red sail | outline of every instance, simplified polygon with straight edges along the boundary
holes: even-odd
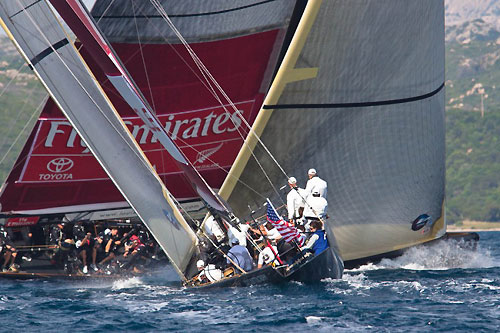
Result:
[[[153,43],[135,43],[115,42],[111,39],[113,46],[129,72],[150,104],[157,112],[158,119],[184,154],[214,189],[220,187],[242,144],[242,139],[237,130],[245,130],[240,122],[235,125],[199,79],[187,66],[195,67],[181,44]],[[49,100],[6,183],[0,198],[2,212],[22,212],[68,206],[76,206],[69,209],[78,210],[78,206],[104,208],[126,206],[125,201],[55,105]],[[289,15],[272,27],[262,27],[251,32],[238,32],[190,44],[233,101],[248,122],[252,123],[259,109],[273,73],[286,28],[285,20],[292,14],[288,7]],[[146,128],[125,101],[120,98],[104,74],[83,48],[82,54],[150,160],[175,197],[186,200],[197,198],[184,174],[160,144]],[[285,1],[280,6],[292,7]],[[146,62],[147,74],[142,64]],[[229,20],[234,12],[228,12]],[[258,10],[258,5],[249,9]]]

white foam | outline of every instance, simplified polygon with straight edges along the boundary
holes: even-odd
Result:
[[[122,279],[114,281],[112,286],[112,290],[116,290],[132,288],[137,287],[143,285],[143,284],[142,280],[138,277],[131,277],[133,278]]]
[[[310,324],[317,324],[321,322],[324,318],[325,317],[310,316],[306,316],[305,318],[307,323]]]
[[[446,241],[442,241],[431,245],[423,245],[410,248],[401,256],[393,259],[384,259],[379,263],[375,265],[370,263],[359,268],[345,271],[359,272],[382,269],[396,269],[419,270],[445,270],[457,268],[488,268],[498,266],[488,249],[484,249],[479,246],[476,251],[466,246],[463,242]]]

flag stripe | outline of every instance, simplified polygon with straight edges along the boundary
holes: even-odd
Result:
[[[303,246],[305,240],[305,236],[300,234],[296,228],[292,226],[286,221],[283,220],[281,216],[279,216],[271,202],[267,199],[268,206],[267,209],[267,220],[274,225],[280,234],[285,240],[285,241],[289,243],[295,240],[298,242],[299,246]]]

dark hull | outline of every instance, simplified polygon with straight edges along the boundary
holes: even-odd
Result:
[[[220,287],[227,287],[244,286],[267,283],[281,283],[289,281],[298,281],[308,283],[318,282],[322,279],[329,278],[338,279],[342,277],[343,269],[343,263],[339,256],[330,248],[316,256],[312,256],[293,266],[291,270],[287,271],[285,267],[274,268],[271,266],[265,266],[259,269],[254,270],[244,274],[230,277],[214,282],[198,286],[188,287],[188,289],[202,289]]]
[[[430,241],[426,243],[421,244],[421,246],[427,246],[435,244],[441,241],[448,241],[450,240],[463,242],[468,247],[475,249],[476,245],[479,240],[479,235],[474,232],[447,232],[445,235],[438,239]],[[377,255],[359,259],[346,261],[344,263],[346,269],[351,269],[358,268],[363,265],[370,263],[379,263],[383,259],[390,259],[398,257],[404,254],[408,248],[398,250],[389,252]]]
[[[0,278],[4,278],[18,280],[43,279],[53,279],[76,280],[112,280],[125,278],[133,276],[137,276],[130,274],[121,275],[113,274],[115,275],[95,274],[92,275],[88,274],[67,274],[63,272],[59,273],[55,272],[51,273],[38,273],[30,272],[21,271],[17,272],[0,272]]]
[[[106,274],[102,272],[92,272],[89,274],[84,274],[79,270],[75,272],[69,273],[58,267],[53,264],[50,259],[43,257],[38,257],[29,262],[23,261],[20,265],[19,271],[15,272],[8,271],[6,272],[0,272],[0,278],[17,279],[21,280],[32,279],[54,279],[77,280],[111,280],[144,275],[152,272],[156,268],[162,265],[166,265],[167,261],[165,260],[151,263],[140,273],[135,273],[132,271],[128,271],[118,272],[110,274]]]

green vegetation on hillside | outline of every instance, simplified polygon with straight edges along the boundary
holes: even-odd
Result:
[[[22,149],[31,130],[36,122],[38,112],[43,103],[47,94],[32,72],[25,64],[23,60],[8,38],[4,37],[0,39],[0,181],[4,181],[15,162],[21,149]]]
[[[482,119],[480,113],[456,110],[448,110],[446,117],[447,123],[447,155],[446,168],[447,218],[451,223],[465,219],[487,221],[500,221],[500,112],[489,112]]]
[[[463,220],[500,221],[500,46],[495,38],[487,38],[492,34],[489,30],[486,36],[476,37],[461,43],[455,41],[447,43],[446,66],[447,79],[446,94],[447,107],[446,114],[446,145],[447,149],[446,172],[447,218],[451,223]]]

